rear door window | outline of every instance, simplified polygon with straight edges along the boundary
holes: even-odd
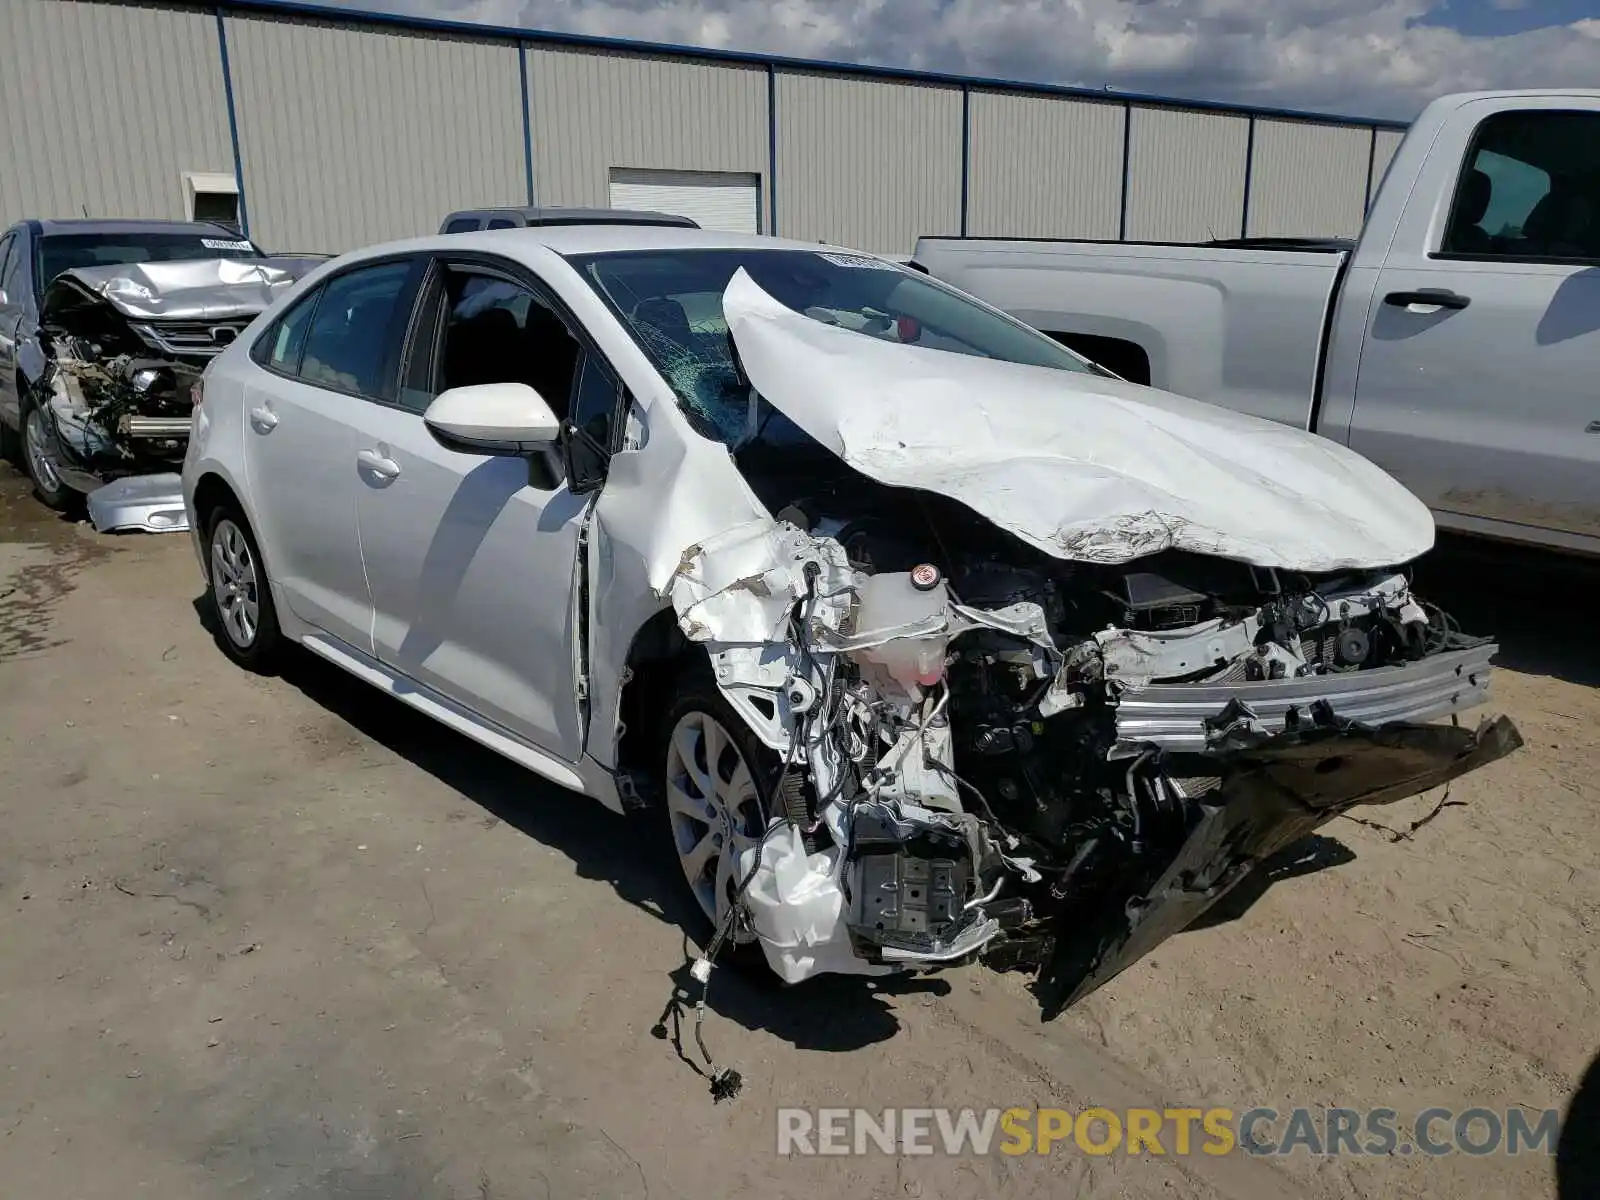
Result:
[[[372,398],[386,399],[393,395],[394,381],[386,376],[385,365],[399,325],[409,317],[409,309],[401,305],[414,264],[408,259],[356,269],[326,282],[306,333],[299,373],[302,382]]]

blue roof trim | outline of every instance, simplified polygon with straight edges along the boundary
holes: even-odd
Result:
[[[988,77],[716,49],[421,17],[293,0],[228,0],[217,7],[227,11],[313,18],[346,23],[372,24],[457,35],[696,59],[791,70],[846,74],[877,79],[1095,100],[1117,103],[1150,104],[1204,111],[1402,130],[1409,128],[1410,122],[1282,108],[1239,104]]]

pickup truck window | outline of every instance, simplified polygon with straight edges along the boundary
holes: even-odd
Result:
[[[735,366],[720,297],[740,267],[781,303],[810,318],[882,339],[975,356],[1091,374],[1093,366],[1033,329],[983,307],[917,273],[865,256],[806,250],[696,249],[616,252],[572,257],[570,261],[605,301],[675,391],[682,407],[711,435],[732,445],[749,435],[749,404]],[[779,427],[763,420],[762,429],[775,436]]]
[[[1565,262],[1600,260],[1600,114],[1577,111],[1520,109],[1493,114],[1477,127],[1458,184],[1441,252],[1448,258]]]

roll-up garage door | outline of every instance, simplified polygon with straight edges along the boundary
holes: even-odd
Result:
[[[611,208],[658,211],[688,216],[704,228],[751,234],[760,232],[760,180],[756,174],[613,168],[610,173],[609,196]]]

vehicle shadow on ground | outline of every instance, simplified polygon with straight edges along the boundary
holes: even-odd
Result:
[[[548,782],[308,652],[295,648],[286,655],[279,678],[373,741],[430,774],[518,832],[569,857],[580,877],[609,883],[622,899],[658,919],[666,927],[661,935],[684,943],[684,963],[661,981],[663,1007],[676,996],[684,1015],[684,1059],[699,1070],[700,1059],[689,1032],[699,988],[687,974],[696,950],[683,931],[700,932],[705,923],[682,882],[677,863],[657,847],[651,814],[618,815],[595,801]],[[786,988],[758,961],[750,971],[717,968],[707,1007],[719,1017],[776,1036],[801,1049],[844,1052],[893,1038],[901,1026],[890,1001],[898,993],[948,993],[949,983],[937,976],[884,979],[824,977]],[[205,595],[194,601],[195,610],[215,642],[223,636]]]
[[[1593,1200],[1600,1195],[1600,1053],[1590,1063],[1564,1114],[1556,1156],[1555,1170],[1558,1200]]]
[[[1210,928],[1240,919],[1277,883],[1355,862],[1356,854],[1339,839],[1313,834],[1267,858],[1237,885],[1186,928],[1186,932]]]
[[[1596,631],[1593,597],[1600,594],[1600,561],[1441,532],[1436,548],[1416,564],[1413,581],[1417,594],[1447,611],[1467,634],[1494,635],[1501,647],[1494,664],[1519,672],[1549,676],[1585,686],[1600,686],[1600,638]]]

